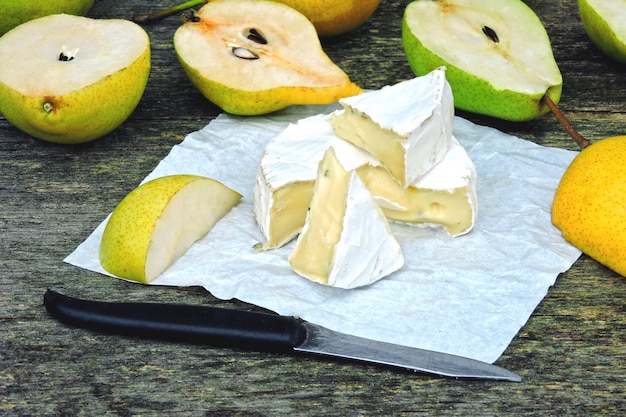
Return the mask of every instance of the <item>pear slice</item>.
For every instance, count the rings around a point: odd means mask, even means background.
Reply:
[[[578,0],[579,13],[584,26],[587,33],[592,42],[605,54],[615,60],[622,63],[626,63],[626,0]]]
[[[0,111],[14,126],[35,137],[52,142],[71,144],[86,142],[103,136],[119,126],[133,112],[143,95],[150,71],[150,44],[148,35],[139,25],[123,19],[100,20],[64,14],[58,14],[32,20],[13,29],[0,38]]]
[[[415,0],[406,7],[403,19],[402,38],[406,56],[415,75],[423,75],[441,66],[447,66],[446,75],[453,91],[455,106],[459,109],[513,121],[530,120],[550,111],[541,99],[547,94],[555,104],[560,100],[562,85],[562,76],[554,59],[549,38],[541,22],[533,11],[521,1],[517,0]]]
[[[216,223],[238,203],[242,196],[238,193],[215,180],[201,176],[179,174],[162,177],[146,182],[129,193],[114,210],[107,223],[101,240],[99,257],[102,267],[111,274],[130,280],[147,283],[153,280],[163,272],[176,260],[185,253],[194,242],[205,236]]]
[[[324,104],[334,102],[340,98],[357,94],[362,91],[349,78],[323,51],[315,29],[306,17],[292,8],[280,3],[261,0],[217,0],[208,3],[175,32],[174,45],[180,61],[191,82],[211,101],[228,113],[242,115],[266,114],[296,104]]]

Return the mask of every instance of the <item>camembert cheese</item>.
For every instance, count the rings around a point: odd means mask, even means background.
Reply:
[[[444,68],[439,68],[424,76],[418,77],[376,90],[340,100],[345,111],[336,113],[330,121],[339,136],[372,154],[382,162],[404,187],[412,185],[443,159],[450,145],[453,127],[454,103],[450,86],[446,79]]]
[[[266,239],[265,243],[259,244],[255,248],[263,250],[279,247],[293,238],[301,231],[312,196],[319,163],[330,146],[334,147],[338,158],[346,169],[350,170],[363,165],[380,163],[373,156],[336,136],[328,120],[331,115],[315,115],[291,124],[280,134],[269,141],[261,160],[254,191],[254,212],[259,227]]]
[[[477,173],[474,165],[463,146],[452,136],[451,145],[443,160],[436,165],[413,185],[407,188],[402,187],[382,166],[361,166],[357,171],[383,210],[388,219],[418,225],[434,225],[441,226],[452,236],[458,236],[468,233],[473,227],[477,211],[477,198],[476,187]]]
[[[383,213],[369,191],[354,170],[346,171],[335,155],[334,148],[330,147],[319,165],[313,196],[303,229],[289,258],[292,269],[301,276],[326,285],[342,288],[353,288],[370,284],[388,275],[402,267],[404,259],[400,245],[396,241]]]

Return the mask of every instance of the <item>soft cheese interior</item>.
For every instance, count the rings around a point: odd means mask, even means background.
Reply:
[[[330,147],[325,153],[324,157],[320,163],[312,199],[303,229],[289,258],[292,269],[299,274],[309,279],[327,285],[342,288],[353,288],[370,284],[402,267],[404,260],[400,246],[394,237],[383,213],[371,194],[355,171],[346,171],[335,155],[334,149]]]
[[[312,196],[319,163],[330,146],[334,147],[337,157],[345,168],[351,170],[363,165],[380,164],[373,156],[336,136],[328,120],[331,115],[315,115],[301,120],[288,126],[284,131],[267,144],[257,175],[254,193],[254,209],[257,222],[267,241],[256,248],[264,250],[279,247],[292,239],[301,231]]]
[[[337,113],[330,119],[336,134],[360,148],[366,150],[380,160],[400,182],[405,188],[411,185],[443,159],[450,145],[453,127],[454,103],[451,88],[445,77],[445,68],[439,68],[424,76],[405,81],[378,90],[339,100],[346,111]]]

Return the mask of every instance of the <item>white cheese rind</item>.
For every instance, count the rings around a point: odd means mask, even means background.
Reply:
[[[453,127],[454,102],[450,86],[446,79],[444,68],[439,68],[424,76],[418,77],[376,90],[340,100],[345,111],[337,114],[331,118],[331,123],[339,136],[376,156],[405,187],[412,185],[435,165],[442,160],[450,145]]]
[[[254,191],[254,206],[255,218],[266,241],[256,247],[263,250],[279,247],[296,236],[302,228],[306,215],[306,210],[313,194],[313,187],[319,164],[326,150],[331,146],[335,148],[337,156],[346,169],[353,169],[366,164],[376,164],[380,163],[373,156],[336,136],[328,120],[332,115],[315,115],[291,124],[280,134],[269,141],[261,160]]]
[[[414,185],[403,190],[399,187],[393,188],[386,182],[385,190],[378,193],[377,199],[385,198],[394,202],[395,207],[388,204],[381,204],[385,215],[391,220],[417,225],[436,226],[442,226],[451,236],[455,237],[468,233],[473,228],[477,213],[478,205],[476,189],[477,175],[475,166],[465,149],[456,138],[452,137],[451,145],[444,159],[434,167]],[[370,190],[376,194],[376,190],[372,181],[367,183]],[[385,196],[386,191],[389,195]]]
[[[334,155],[334,149],[330,147],[320,165],[314,193],[304,227],[289,258],[293,270],[300,275],[311,280],[330,286],[347,289],[368,285],[403,267],[404,259],[401,248],[394,236],[383,213],[367,188],[355,171],[346,172]]]

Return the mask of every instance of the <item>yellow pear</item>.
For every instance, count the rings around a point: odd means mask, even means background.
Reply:
[[[619,136],[598,141],[582,150],[574,159],[565,172],[556,190],[552,208],[552,220],[554,225],[561,230],[563,237],[573,245],[588,255],[621,275],[626,277],[626,136]]]
[[[49,15],[65,13],[75,15],[85,15],[89,10],[93,4],[94,0],[0,0],[0,9],[2,12],[0,15],[0,36],[17,26],[30,20]]]
[[[306,17],[292,8],[278,2],[259,0],[219,0],[209,2],[175,32],[174,45],[180,61],[186,73],[194,85],[211,101],[229,113],[240,115],[252,115],[265,114],[298,104],[328,104],[344,97],[359,94],[362,90],[352,82],[343,70],[333,63],[323,51],[315,29]]]
[[[324,37],[334,36],[346,33],[353,30],[368,20],[380,4],[380,0],[274,0],[291,7],[300,12],[308,18],[314,26],[319,36]],[[144,23],[156,21],[186,9],[207,3],[211,0],[187,0],[172,7],[154,12],[134,14],[133,19],[139,23]]]
[[[146,31],[135,23],[123,19],[101,20],[65,14],[58,14],[32,20],[13,29],[0,38],[0,111],[8,121],[21,130],[37,138],[56,143],[75,144],[90,141],[103,136],[119,126],[134,111],[144,92],[150,71],[150,42]]]
[[[107,223],[101,240],[99,256],[102,267],[111,274],[130,280],[147,283],[153,280],[169,267],[172,263],[185,253],[194,242],[206,235],[213,226],[238,203],[242,196],[238,193],[215,180],[203,176],[180,174],[156,178],[142,184],[128,194],[113,211]]]
[[[321,37],[335,36],[349,32],[353,30],[369,19],[378,7],[380,0],[279,0],[280,2],[292,7],[300,12],[308,18],[312,23]]]

